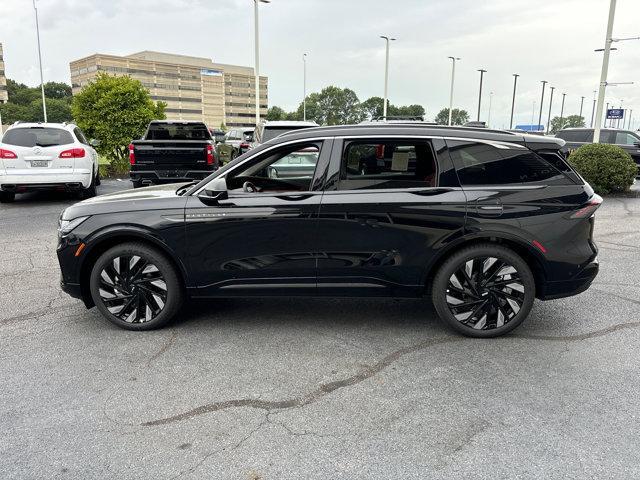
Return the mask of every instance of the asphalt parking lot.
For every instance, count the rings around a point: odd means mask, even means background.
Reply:
[[[64,195],[28,194],[0,207],[0,467],[1,478],[237,479],[370,478],[640,478],[640,198],[607,198],[597,214],[596,241],[600,248],[601,272],[591,289],[576,297],[536,304],[529,320],[509,337],[486,341],[461,338],[440,325],[427,301],[401,300],[238,299],[192,304],[179,323],[160,331],[139,333],[120,330],[58,289],[59,271],[55,254],[57,217],[63,208],[74,201]],[[128,188],[128,182],[104,181],[99,193]]]

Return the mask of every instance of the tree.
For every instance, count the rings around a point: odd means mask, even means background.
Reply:
[[[563,118],[555,117],[551,120],[550,131],[553,135],[564,128],[580,128],[586,126],[585,122],[584,117],[577,115],[572,115]]]
[[[17,121],[36,122],[44,120],[40,87],[30,87],[7,78],[7,91],[10,99],[6,104],[0,105],[0,111],[3,119],[3,123],[10,124]],[[58,123],[72,120],[71,107],[71,87],[67,84],[56,82],[49,82],[44,85],[48,121]]]
[[[469,115],[467,111],[459,109],[454,108],[452,111],[452,125],[463,125],[469,121]],[[434,120],[437,123],[441,125],[448,125],[449,112],[449,108],[443,108],[436,116]]]
[[[383,116],[384,99],[381,97],[375,96],[368,99],[361,103],[361,107],[363,112],[368,119],[372,119]]]
[[[330,86],[324,88],[321,92],[308,95],[306,101],[306,116],[308,120],[314,121],[320,125],[334,125],[358,123],[364,119],[364,114],[357,96],[354,91],[347,88],[343,89],[335,86]],[[303,104],[301,103],[296,113],[298,119],[303,117]]]
[[[44,84],[45,97],[48,98],[63,99],[68,98],[69,100],[72,96],[72,90],[71,86],[62,82],[48,82]]]
[[[274,107],[269,108],[267,112],[266,119],[267,120],[273,121],[284,120],[286,117],[287,113],[282,108],[277,106],[272,106]]]
[[[145,131],[150,121],[165,118],[164,111],[166,104],[162,102],[154,102],[151,98],[149,93],[142,83],[127,76],[114,77],[101,72],[96,79],[83,88],[73,99],[72,106],[72,113],[78,125],[88,137],[98,139],[101,143],[97,148],[99,153],[111,159],[112,163],[125,164],[128,152],[128,146],[132,139],[139,138]]]
[[[425,113],[425,109],[420,105],[396,106],[388,102],[387,112],[387,116],[392,117],[423,117]],[[384,99],[380,97],[370,97],[370,98],[361,103],[361,107],[367,118],[371,119],[383,116],[383,111]]]

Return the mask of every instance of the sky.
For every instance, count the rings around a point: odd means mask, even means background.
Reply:
[[[396,105],[422,104],[429,120],[450,103],[451,56],[462,58],[456,65],[454,108],[466,109],[474,121],[478,110],[479,68],[486,69],[481,120],[488,120],[489,95],[492,91],[491,125],[498,128],[508,127],[513,87],[513,73],[519,73],[514,124],[538,123],[542,80],[548,81],[542,118],[544,123],[548,114],[549,86],[555,87],[552,117],[560,114],[562,93],[566,93],[565,115],[579,113],[581,95],[585,97],[583,114],[590,123],[592,100],[600,78],[602,54],[593,50],[604,46],[609,0],[276,0],[260,5],[260,50],[261,74],[269,76],[269,103],[292,111],[301,102],[303,89],[303,53],[307,53],[308,93],[330,85],[352,88],[361,100],[384,94],[384,42],[379,35],[396,36],[390,51],[389,100]],[[94,53],[124,55],[145,49],[212,58],[214,62],[254,66],[253,0],[37,0],[45,80],[70,82],[69,62]],[[39,84],[33,0],[0,0],[0,42],[4,45],[6,77],[34,86]],[[612,52],[608,82],[636,82],[607,88],[606,102],[634,110],[635,128],[640,127],[640,40],[615,43],[618,50]],[[618,38],[640,36],[640,0],[618,0],[613,36]]]

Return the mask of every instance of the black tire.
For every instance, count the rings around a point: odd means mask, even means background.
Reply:
[[[0,191],[0,203],[9,203],[14,202],[15,198],[15,192]]]
[[[238,157],[238,152],[236,150],[232,150],[230,157],[230,161],[231,161]]]
[[[82,188],[77,194],[79,199],[85,199],[94,197],[97,195],[96,184],[96,176],[92,169],[92,179],[90,185],[86,189]]]
[[[143,187],[142,186],[142,182],[139,180],[132,180],[132,185],[134,189]]]
[[[96,186],[100,186],[101,184],[101,179],[99,169],[98,170],[96,174],[96,180],[95,182]]]
[[[179,310],[184,300],[184,293],[176,269],[163,253],[145,243],[124,243],[108,250],[99,257],[93,266],[90,275],[90,292],[95,305],[105,318],[114,324],[124,329],[141,331],[159,328],[165,325],[173,319]]]
[[[520,256],[509,248],[493,244],[480,244],[460,250],[447,259],[436,274],[432,286],[432,298],[435,309],[441,319],[453,329],[467,336],[479,338],[488,338],[504,335],[519,326],[527,317],[532,307],[535,296],[535,280],[530,268]]]

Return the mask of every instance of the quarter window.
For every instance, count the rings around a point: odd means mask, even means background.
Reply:
[[[550,163],[527,149],[511,148],[498,148],[490,144],[476,142],[458,141],[448,141],[450,154],[457,170],[460,182],[463,186],[486,185],[515,185],[535,183],[572,184],[566,176]]]
[[[633,145],[640,142],[640,138],[638,138],[629,133],[625,132],[618,132],[617,131],[616,136],[615,144],[622,145]]]
[[[340,190],[375,189],[385,189],[423,187],[433,187],[437,185],[437,170],[434,152],[431,143],[427,141],[401,140],[354,141],[346,142],[343,151],[341,177],[338,188]]]

